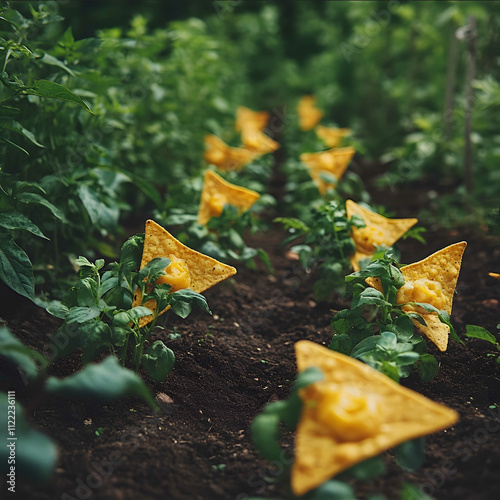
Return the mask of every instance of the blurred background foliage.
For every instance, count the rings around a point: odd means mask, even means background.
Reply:
[[[273,111],[286,129],[296,127],[295,104],[301,95],[314,93],[324,113],[323,123],[352,128],[366,156],[388,166],[378,182],[385,185],[415,181],[448,186],[451,194],[434,202],[434,218],[438,212],[445,223],[453,224],[464,215],[458,208],[475,206],[474,216],[498,207],[500,188],[499,65],[500,2],[425,2],[373,1],[357,2],[283,1],[279,2],[207,1],[175,2],[118,0],[64,1],[53,2],[4,2],[0,25],[2,77],[0,105],[1,210],[15,210],[29,218],[50,241],[23,230],[2,229],[24,249],[35,264],[38,282],[43,283],[53,266],[67,267],[75,254],[115,256],[126,232],[147,215],[189,201],[199,192],[203,168],[203,135],[213,132],[232,145],[239,145],[233,125],[237,105]],[[472,132],[475,183],[472,196],[463,189],[465,86],[468,44],[455,38],[456,30],[468,22],[469,15],[477,18],[477,51]],[[62,100],[41,98],[22,91],[41,78],[64,85],[86,101],[93,113]],[[285,154],[294,152],[293,144],[284,144]],[[284,131],[275,129],[278,140]]]

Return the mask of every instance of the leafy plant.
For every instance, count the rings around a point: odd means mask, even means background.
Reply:
[[[398,304],[396,300],[397,292],[406,283],[400,271],[400,264],[394,259],[391,251],[386,251],[382,257],[373,261],[361,270],[346,276],[347,288],[345,297],[352,297],[351,307],[338,312],[332,319],[332,329],[334,333],[329,348],[347,355],[360,359],[395,380],[407,377],[415,365],[423,381],[431,381],[438,371],[438,363],[434,356],[426,353],[426,345],[424,339],[416,333],[412,319],[425,324],[421,315],[413,311],[403,311],[402,307],[410,305],[420,307],[426,311],[437,313],[441,321],[449,326],[451,337],[460,342],[452,326],[447,312],[439,310],[427,303],[413,303]],[[383,292],[366,284],[366,278],[378,278],[382,284]]]
[[[283,224],[291,235],[283,243],[284,245],[302,238],[302,243],[291,247],[291,251],[297,253],[303,268],[317,271],[318,278],[314,285],[314,292],[317,300],[326,300],[333,290],[339,291],[344,289],[344,276],[352,268],[349,258],[355,251],[355,245],[351,237],[351,227],[364,227],[365,225],[362,219],[356,215],[347,219],[345,206],[334,201],[323,204],[318,209],[312,209],[308,224],[296,218],[279,217],[274,220]]]
[[[149,336],[153,331],[160,313],[170,307],[174,313],[184,318],[188,316],[193,306],[197,305],[210,312],[204,296],[187,289],[179,290],[170,294],[171,285],[167,283],[156,283],[170,263],[169,258],[155,258],[139,270],[144,240],[143,234],[129,238],[123,245],[119,262],[110,264],[107,271],[103,272],[104,262],[101,258],[93,264],[84,257],[77,258],[76,264],[80,266],[79,279],[58,304],[47,307],[48,312],[64,320],[63,324],[55,335],[64,334],[70,339],[65,348],[60,351],[60,355],[66,355],[78,347],[82,348],[82,362],[85,364],[96,359],[100,353],[107,351],[116,356],[124,367],[130,357],[130,361],[137,374],[141,365],[154,380],[164,380],[172,368],[175,358],[173,352],[158,339],[145,350]],[[140,293],[143,304],[152,299],[157,302],[154,311],[146,307],[133,305],[134,296]],[[140,319],[152,315],[152,321],[142,326]]]
[[[17,400],[17,395],[22,395],[24,388],[35,388],[43,394],[61,394],[71,398],[82,398],[108,402],[112,402],[127,396],[138,396],[144,399],[151,407],[156,409],[157,405],[149,390],[140,377],[133,372],[119,365],[118,360],[111,356],[96,364],[90,364],[80,371],[63,379],[45,376],[50,364],[49,360],[37,351],[26,346],[15,337],[6,326],[0,326],[1,367],[0,372],[0,386],[9,388],[9,392],[0,392],[0,413],[1,433],[6,443],[14,446],[15,453],[10,453],[10,446],[3,446],[0,455],[2,460],[1,471],[7,475],[14,469],[14,477],[18,474],[29,481],[46,482],[50,479],[57,461],[57,445],[48,437],[32,428],[27,421],[24,408]],[[12,374],[17,372],[23,384],[19,390],[11,391],[11,387],[20,387],[19,380]],[[31,405],[31,412],[41,399],[36,399]],[[11,423],[15,420],[15,426],[8,425],[7,419]]]
[[[166,225],[182,225],[179,234],[179,239],[185,243],[203,253],[223,262],[229,262],[233,261],[245,263],[250,269],[256,269],[255,259],[260,258],[272,273],[272,267],[268,255],[263,249],[249,247],[244,241],[244,233],[249,232],[253,233],[262,230],[262,226],[253,211],[260,209],[253,207],[249,210],[239,214],[236,207],[226,204],[220,216],[211,218],[206,225],[200,225],[195,214],[187,214],[182,210],[172,210],[171,215],[166,217]],[[262,205],[259,200],[256,204]],[[264,200],[264,204],[268,203]]]

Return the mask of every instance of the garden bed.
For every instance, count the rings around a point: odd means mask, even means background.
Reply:
[[[128,500],[167,498],[182,500],[243,499],[252,496],[286,498],[288,494],[284,485],[269,483],[279,471],[257,455],[250,438],[249,424],[267,402],[287,397],[296,371],[293,345],[304,338],[327,346],[331,338],[330,323],[333,312],[348,306],[338,297],[326,304],[317,303],[313,296],[311,275],[304,272],[297,261],[287,258],[280,244],[286,235],[279,228],[250,238],[251,246],[264,248],[269,254],[276,274],[270,275],[262,269],[257,272],[240,267],[236,276],[205,293],[214,316],[198,311],[186,322],[172,316],[167,318],[166,330],[157,334],[176,354],[176,365],[165,383],[150,383],[164,411],[155,416],[147,405],[135,399],[128,399],[112,405],[77,402],[52,397],[39,401],[36,393],[22,394],[22,380],[17,388],[19,399],[26,407],[31,423],[57,441],[60,453],[54,480],[49,486],[18,484],[18,496],[32,499],[89,498]],[[494,406],[500,403],[500,369],[490,344],[477,340],[462,346],[452,341],[446,354],[429,345],[429,351],[439,359],[440,369],[434,382],[424,384],[415,376],[402,381],[405,385],[458,411],[461,419],[454,427],[426,438],[427,456],[424,466],[415,474],[406,474],[393,464],[387,452],[388,474],[358,487],[360,495],[378,492],[398,499],[402,483],[407,481],[422,485],[424,491],[437,499],[491,499],[500,496],[500,477],[497,470],[500,459],[500,408]],[[480,230],[461,233],[429,228],[426,246],[407,239],[399,244],[403,262],[416,261],[449,244],[464,240],[468,241],[454,303],[452,320],[458,333],[463,332],[466,324],[479,324],[494,332],[499,321],[498,309],[499,283],[487,275],[500,268],[500,251],[495,240]],[[27,345],[43,350],[59,322],[44,311],[12,294],[0,313],[13,333]],[[51,367],[51,374],[64,377],[80,367],[79,355],[75,354]],[[404,201],[403,197],[389,197],[386,192],[374,191],[374,196],[400,216],[411,215],[403,207],[391,205],[391,200]],[[425,200],[426,190],[423,186],[412,199]],[[180,334],[179,338],[169,339],[172,332]]]

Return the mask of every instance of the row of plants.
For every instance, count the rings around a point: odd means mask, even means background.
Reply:
[[[339,142],[329,144],[333,149],[317,153],[302,153],[301,159],[322,198],[313,200],[303,219],[281,217],[277,219],[292,234],[283,244],[299,240],[300,244],[290,247],[304,267],[318,277],[313,286],[317,299],[326,300],[335,290],[351,300],[351,307],[337,312],[331,322],[333,336],[327,349],[308,341],[299,341],[295,347],[299,372],[288,400],[269,403],[252,423],[252,434],[256,447],[273,464],[279,464],[280,476],[290,497],[313,499],[357,499],[352,480],[371,480],[384,474],[387,466],[379,453],[395,446],[394,453],[397,464],[407,471],[415,471],[423,464],[425,457],[424,435],[453,425],[458,419],[457,412],[431,402],[396,384],[416,370],[425,384],[437,375],[439,363],[435,356],[426,352],[426,337],[441,351],[446,351],[449,337],[463,344],[450,322],[451,307],[466,242],[451,245],[414,264],[401,265],[398,252],[392,246],[402,235],[410,235],[423,243],[422,228],[413,228],[418,219],[389,219],[351,200],[341,201],[341,178],[352,155],[345,161],[345,148],[336,148],[346,134],[345,129],[329,129]],[[299,102],[299,118],[305,112],[311,115],[300,122],[302,130],[313,130],[323,116],[308,96],[306,108]],[[289,450],[281,444],[282,428],[295,433],[295,457],[291,467],[286,467]],[[431,498],[419,487],[406,482],[401,489],[401,499]],[[480,326],[467,325],[466,337],[487,340],[497,345],[495,337]],[[319,158],[336,156],[341,161],[320,163]],[[319,125],[315,132],[324,140],[325,128]],[[309,148],[313,144],[309,135],[302,147]],[[392,416],[385,415],[383,408],[391,408]],[[369,498],[385,498],[382,494],[374,493]],[[297,207],[305,189],[297,197]],[[295,162],[289,169],[300,168]]]
[[[156,381],[165,381],[176,357],[163,340],[150,341],[160,315],[169,310],[185,319],[195,305],[209,309],[201,292],[237,272],[229,263],[243,262],[255,268],[254,258],[259,257],[271,268],[266,253],[246,246],[245,232],[265,229],[265,219],[258,214],[276,203],[266,192],[272,172],[272,153],[279,145],[265,134],[270,115],[240,107],[248,82],[229,71],[237,50],[207,33],[206,26],[196,20],[173,24],[170,30],[148,32],[145,18],[135,18],[128,33],[109,29],[94,40],[75,41],[70,29],[34,43],[29,34],[61,21],[41,5],[28,18],[9,8],[2,13],[8,35],[1,39],[5,49],[1,110],[6,166],[2,171],[2,263],[2,280],[17,292],[34,300],[34,280],[28,255],[13,240],[40,256],[35,265],[40,283],[53,267],[62,268],[60,250],[79,268],[78,279],[60,301],[53,301],[46,310],[63,321],[48,349],[58,354],[46,357],[20,343],[6,328],[2,328],[2,355],[32,383],[42,385],[47,393],[96,398],[108,402],[127,395],[139,395],[157,407],[139,372]],[[310,95],[299,101],[298,118],[285,129],[287,192],[283,205],[290,216],[277,219],[291,232],[289,241],[300,240],[292,249],[304,267],[321,275],[313,290],[320,301],[344,290],[352,305],[332,318],[333,337],[329,349],[359,360],[383,374],[368,376],[387,389],[374,404],[356,385],[364,366],[305,343],[296,346],[300,373],[288,402],[272,403],[252,425],[256,444],[271,461],[280,457],[279,424],[298,429],[296,463],[292,469],[292,490],[304,498],[353,498],[352,488],[339,480],[327,481],[333,475],[398,443],[398,461],[410,470],[422,463],[423,444],[408,440],[453,424],[456,414],[434,405],[393,384],[416,368],[425,382],[437,374],[438,361],[426,352],[422,332],[444,352],[449,336],[460,341],[448,320],[465,241],[410,266],[402,266],[392,246],[404,233],[422,239],[413,219],[389,219],[347,197],[369,201],[360,177],[345,170],[361,142],[349,138],[349,131],[318,125],[323,115]],[[343,432],[355,442],[377,435],[363,428],[363,415],[343,423],[341,412],[376,407],[399,398],[434,411],[441,419],[429,426],[412,420],[413,427],[363,452],[350,451],[338,469],[318,465],[311,474],[311,457],[336,443]],[[19,455],[22,473],[47,480],[56,460],[54,444],[28,427],[16,402],[26,452]],[[176,238],[151,219],[147,221],[144,235],[133,236],[122,245],[119,260],[105,266],[104,259],[70,258],[79,247],[91,245],[97,255],[115,256],[117,240],[109,237],[130,211],[150,214],[163,225],[176,227]],[[49,365],[80,348],[83,370],[62,380],[45,376]],[[342,365],[354,388],[344,396],[330,370],[331,360]],[[373,459],[350,471],[356,478],[369,478],[384,471],[380,461]],[[42,441],[41,453],[23,471],[24,458]],[[25,232],[51,240],[52,249],[33,244]],[[94,132],[90,150],[81,141],[79,135]],[[485,338],[488,332],[470,326],[468,335]],[[408,484],[402,498],[413,498],[417,488]],[[303,455],[302,451],[317,433],[322,438]],[[438,277],[436,261],[444,262],[445,275]],[[30,141],[30,150],[14,138]],[[172,51],[161,58],[166,42]],[[3,406],[10,406],[8,395],[3,395]],[[323,463],[339,459],[329,454]],[[168,170],[158,168],[168,160]],[[51,297],[63,296],[59,289]]]

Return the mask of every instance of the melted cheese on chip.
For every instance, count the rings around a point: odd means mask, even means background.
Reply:
[[[154,283],[158,284],[167,283],[171,285],[170,293],[175,292],[179,290],[189,288],[191,284],[191,279],[188,265],[185,260],[179,258],[172,254],[167,257],[172,261],[165,269],[166,274],[157,279]]]

